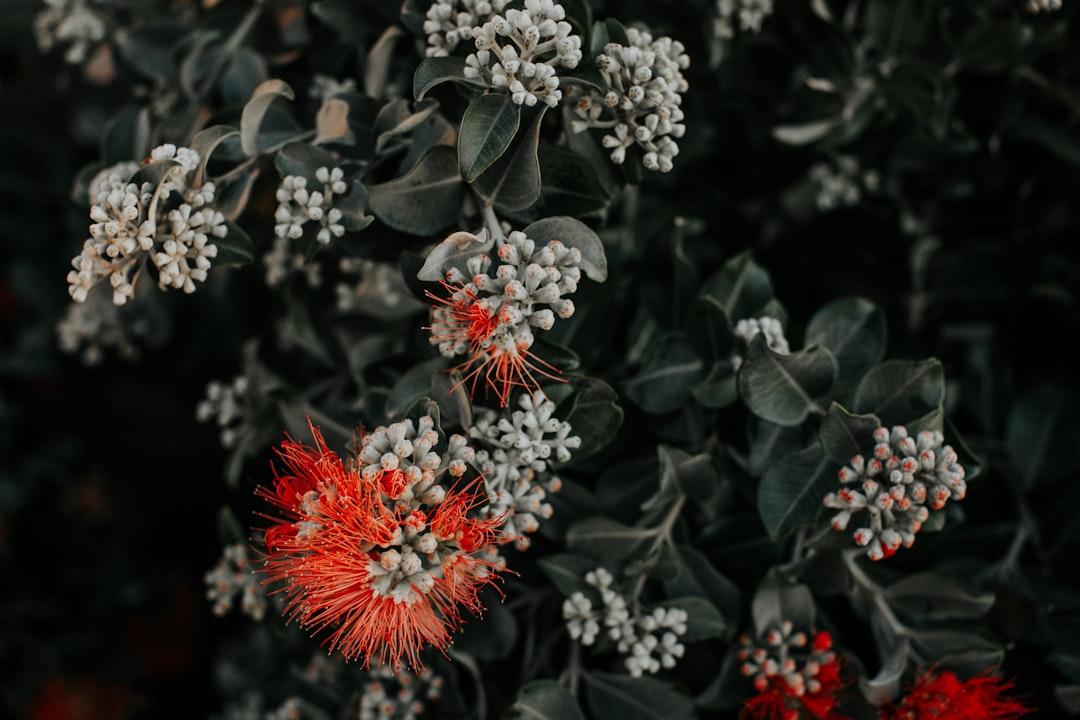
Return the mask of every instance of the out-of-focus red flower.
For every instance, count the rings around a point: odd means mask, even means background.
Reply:
[[[123,688],[107,684],[96,678],[88,678],[74,681],[58,676],[50,676],[44,680],[28,709],[28,720],[118,720],[126,716],[133,708],[134,696]]]
[[[885,720],[1012,720],[1033,711],[1005,694],[1014,684],[990,674],[981,674],[962,682],[955,673],[949,671],[939,672],[930,669],[919,676],[899,703],[882,707],[880,718]]]
[[[847,684],[840,674],[840,659],[831,649],[833,640],[827,632],[817,632],[810,644],[810,653],[801,664],[789,652],[806,646],[805,633],[792,633],[789,622],[782,630],[766,633],[765,646],[757,646],[746,638],[743,643],[746,647],[738,655],[744,662],[741,672],[754,678],[754,687],[759,693],[746,700],[739,717],[757,720],[846,720],[846,716],[836,713],[840,692]]]
[[[475,504],[467,488],[443,490],[435,484],[420,492],[420,472],[407,473],[395,468],[364,473],[345,465],[337,454],[329,450],[320,432],[312,427],[315,447],[308,447],[287,439],[279,453],[290,473],[276,477],[273,488],[258,491],[284,515],[266,530],[266,571],[287,595],[286,615],[314,633],[328,631],[327,642],[347,658],[398,666],[404,661],[414,670],[422,667],[418,653],[427,643],[443,650],[461,621],[461,606],[478,613],[482,608],[477,596],[482,587],[493,582],[498,567],[480,557],[479,551],[495,542],[503,517],[485,520],[467,516]]]

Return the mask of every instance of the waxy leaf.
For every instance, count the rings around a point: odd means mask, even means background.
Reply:
[[[603,282],[607,277],[607,260],[602,242],[596,232],[580,220],[566,216],[555,216],[536,221],[524,228],[523,232],[541,246],[552,240],[558,240],[568,247],[577,248],[582,254],[581,267],[588,278],[597,282]]]
[[[754,633],[759,636],[773,629],[780,629],[782,622],[787,621],[792,623],[795,629],[806,632],[815,627],[815,604],[810,590],[804,585],[786,581],[775,568],[770,570],[757,589],[751,602],[751,611]]]
[[[218,249],[217,255],[212,261],[212,266],[216,267],[225,266],[245,266],[251,264],[254,260],[255,251],[254,244],[245,231],[238,225],[230,221],[226,221],[227,233],[224,238],[213,238],[212,242]]]
[[[473,186],[488,202],[493,203],[497,209],[510,212],[524,210],[535,203],[541,192],[541,177],[538,156],[538,145],[541,123],[548,107],[544,106],[532,114],[530,122],[517,135],[503,154],[474,181]]]
[[[922,361],[888,361],[870,370],[856,388],[853,410],[857,413],[874,413],[887,426],[909,422],[926,414],[939,407],[944,400],[945,388],[943,368],[935,358]]]
[[[480,95],[469,104],[462,118],[458,138],[458,154],[460,174],[465,181],[471,183],[506,151],[515,135],[520,124],[521,106],[513,102],[509,95],[501,93]]]
[[[465,188],[458,171],[456,155],[454,149],[444,146],[434,146],[422,157],[414,168],[402,177],[380,184],[369,186],[370,198],[370,207],[376,217],[395,230],[416,235],[429,235],[445,228],[456,220],[460,212]]]
[[[759,514],[768,533],[775,541],[798,526],[813,523],[823,505],[823,499],[836,483],[835,474],[836,464],[827,457],[820,444],[816,442],[811,445],[773,464],[766,470],[758,487],[757,501]]]
[[[452,233],[431,251],[417,274],[418,279],[430,282],[436,282],[444,279],[446,271],[452,268],[464,269],[469,258],[489,251],[494,246],[494,239],[488,236],[486,229],[481,229],[480,233],[474,234],[464,231]]]
[[[295,99],[295,94],[290,86],[280,79],[272,79],[261,83],[254,91],[251,98],[242,111],[240,127],[240,141],[243,152],[249,157],[258,154],[258,138],[263,119],[273,102],[281,97],[291,100]]]
[[[834,401],[823,419],[819,431],[819,438],[824,449],[829,458],[840,463],[847,463],[852,456],[859,454],[869,455],[876,444],[873,437],[874,430],[882,424],[874,414],[858,415],[850,413]]]
[[[666,333],[647,349],[639,373],[623,382],[624,393],[639,406],[648,412],[660,414],[677,410],[689,400],[691,388],[702,379],[704,364],[694,351],[688,339],[681,333]]]
[[[564,420],[571,425],[573,435],[581,437],[581,446],[573,452],[572,461],[576,462],[602,449],[614,438],[622,424],[624,413],[617,403],[618,395],[611,387],[599,380],[592,378],[581,377],[570,380],[576,391],[569,411]]]
[[[486,88],[487,84],[479,79],[472,79],[465,77],[464,72],[466,65],[464,59],[456,56],[447,56],[443,57],[427,57],[420,64],[414,74],[413,86],[415,100],[421,101],[430,89],[444,82],[452,81],[470,85],[480,88]]]
[[[758,317],[762,308],[775,298],[769,275],[752,258],[747,251],[736,256],[724,264],[720,271],[708,279],[701,288],[701,296],[712,300],[725,315],[732,327],[740,319]]]
[[[777,353],[768,347],[765,336],[759,333],[751,340],[746,357],[738,372],[737,381],[740,396],[752,412],[761,418],[780,425],[792,426],[800,423],[812,412],[822,412],[814,399],[822,396],[832,387],[836,378],[836,361],[828,350],[819,346],[814,346],[789,354]]]
[[[586,696],[592,716],[598,718],[617,718],[621,720],[692,720],[695,716],[693,701],[687,696],[672,689],[664,683],[647,675],[636,679],[625,674],[613,674],[597,672],[587,672],[584,676]]]
[[[818,344],[829,349],[835,358],[838,366],[838,378],[842,381],[854,381],[882,360],[885,351],[886,331],[884,315],[876,305],[862,298],[845,298],[827,304],[815,313],[808,324],[805,337],[806,346]]]
[[[552,680],[537,680],[525,684],[518,693],[517,699],[505,716],[511,720],[584,720],[584,715],[569,691],[557,682]]]

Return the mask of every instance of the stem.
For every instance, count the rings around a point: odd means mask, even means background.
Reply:
[[[580,643],[572,640],[569,662],[567,670],[568,689],[572,696],[577,697],[578,693],[579,680],[581,673],[581,647]]]
[[[687,499],[685,495],[680,495],[672,505],[660,525],[653,529],[655,537],[651,546],[645,554],[648,555],[655,551],[664,541],[672,545],[671,531],[678,516]],[[631,601],[636,607],[638,598],[644,586],[647,574],[641,573],[635,579],[633,587],[629,596]]]
[[[496,240],[505,240],[505,235],[498,219],[496,215],[492,204],[486,202],[481,204],[481,212],[484,218],[485,226]]]
[[[862,594],[868,598],[896,635],[903,636],[908,634],[908,629],[897,617],[885,600],[883,593],[883,588],[870,578],[858,564],[858,558],[862,552],[858,550],[849,550],[842,553],[843,561],[849,572]]]

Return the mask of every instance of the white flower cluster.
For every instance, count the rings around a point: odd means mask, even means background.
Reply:
[[[427,668],[422,669],[414,675],[404,670],[396,671],[385,665],[369,671],[370,681],[365,684],[359,707],[359,720],[417,720],[425,715],[426,703],[435,702],[440,698],[444,680]]]
[[[479,548],[462,548],[460,537],[444,537],[430,524],[434,511],[446,498],[446,488],[437,481],[443,469],[452,477],[460,479],[475,456],[463,436],[454,435],[449,438],[447,450],[442,455],[434,449],[440,440],[431,416],[422,416],[415,425],[411,419],[378,428],[364,436],[357,460],[361,476],[378,487],[385,505],[399,517],[405,517],[404,530],[387,544],[388,550],[373,551],[369,566],[372,587],[376,595],[411,604],[430,591],[445,562],[451,562],[460,552],[471,552]]]
[[[223,238],[227,233],[224,216],[210,206],[214,198],[214,184],[209,182],[193,188],[190,184],[200,160],[196,151],[167,144],[153,149],[150,163],[168,161],[178,163],[157,187],[146,181],[140,187],[126,181],[123,173],[130,169],[130,164],[122,163],[99,174],[92,183],[90,238],[85,241],[81,253],[72,259],[73,270],[68,273],[69,293],[75,302],[85,302],[92,287],[107,280],[113,291],[113,303],[121,305],[134,295],[134,280],[146,257],[157,267],[159,286],[177,288],[191,294],[196,289],[195,282],[203,282],[218,250],[210,238]]]
[[[274,215],[276,236],[280,238],[299,239],[303,234],[303,226],[311,220],[321,225],[315,238],[323,245],[328,245],[333,237],[341,237],[346,232],[341,222],[343,214],[341,210],[333,207],[334,197],[346,193],[348,189],[343,170],[338,167],[331,168],[321,167],[315,171],[316,180],[322,184],[322,190],[309,190],[307,178],[290,175],[284,177],[276,193],[279,204]]]
[[[488,504],[482,511],[488,517],[505,516],[505,532],[515,537],[518,549],[525,549],[531,544],[527,535],[539,529],[539,518],[551,518],[552,506],[544,502],[547,492],[557,492],[561,487],[561,479],[549,473],[551,461],[568,462],[571,456],[570,450],[580,447],[581,437],[569,435],[572,427],[554,416],[555,404],[540,391],[535,391],[532,396],[523,393],[519,401],[521,409],[509,413],[479,408],[469,433],[471,437],[491,449],[476,449],[474,461],[482,473],[487,487]]]
[[[1027,11],[1034,14],[1042,12],[1050,12],[1060,10],[1062,6],[1062,0],[1029,0],[1027,4]]]
[[[428,46],[425,55],[437,57],[446,56],[457,47],[460,41],[472,39],[476,28],[481,26],[496,13],[501,13],[508,0],[435,0],[427,12],[423,30],[427,35]]]
[[[625,161],[627,149],[636,143],[643,152],[642,163],[646,169],[668,173],[679,150],[676,140],[684,135],[682,96],[689,87],[682,73],[690,64],[682,43],[665,36],[654,40],[649,32],[631,28],[627,30],[630,46],[613,43],[606,45],[603,54],[597,56],[596,62],[608,85],[608,90],[605,94],[594,88],[579,98],[574,111],[581,119],[572,123],[573,132],[581,132],[591,127],[611,129],[613,134],[604,135],[602,145],[609,150],[612,163],[621,164]]]
[[[581,251],[553,239],[541,248],[521,231],[512,231],[497,247],[498,264],[493,267],[492,258],[486,254],[475,255],[466,261],[466,273],[455,267],[446,272],[446,283],[457,285],[451,297],[433,309],[430,343],[438,346],[442,356],[453,358],[457,355],[496,352],[519,355],[531,348],[535,341],[532,329],[550,330],[557,316],[564,319],[573,316],[575,309],[573,301],[566,297],[576,291],[581,278]]]
[[[93,288],[84,302],[69,304],[57,325],[58,345],[62,351],[71,354],[81,352],[81,360],[86,365],[96,365],[103,360],[106,349],[114,347],[122,358],[132,360],[138,357],[139,351],[133,339],[150,335],[151,329],[149,319],[141,314],[128,312],[128,308],[121,308],[114,304],[105,288]]]
[[[389,263],[354,257],[342,257],[338,263],[341,274],[358,276],[354,283],[338,283],[336,290],[338,311],[347,313],[358,312],[385,318],[406,314],[422,307],[409,290],[398,267]]]
[[[737,27],[742,32],[759,33],[764,19],[773,13],[773,0],[717,0],[717,17],[714,24],[716,36],[722,39],[733,39]]]
[[[660,668],[671,669],[685,652],[685,648],[678,638],[687,632],[688,613],[678,607],[657,608],[643,615],[637,607],[632,607],[624,596],[612,588],[614,578],[605,568],[599,568],[586,574],[585,581],[599,591],[604,607],[596,610],[585,593],[577,592],[563,602],[563,614],[571,638],[587,646],[594,643],[603,625],[607,637],[616,644],[618,651],[627,656],[624,663],[632,677],[640,677],[646,672],[655,674]]]
[[[223,447],[227,449],[235,446],[240,437],[250,431],[253,414],[252,400],[248,392],[248,380],[246,376],[241,375],[234,378],[230,385],[217,381],[211,381],[207,386],[205,399],[199,402],[196,408],[196,419],[200,422],[208,422],[213,418],[221,429],[220,438]]]
[[[781,322],[775,318],[767,316],[756,318],[745,318],[738,321],[734,328],[734,334],[748,344],[757,334],[763,334],[770,349],[779,354],[790,354],[790,349]],[[733,353],[731,358],[733,366],[737,370],[741,364],[743,359],[740,355]]]
[[[334,97],[341,94],[352,93],[357,92],[358,88],[356,82],[353,78],[345,78],[340,80],[329,75],[317,73],[312,77],[312,83],[309,89],[309,96],[315,99],[324,99]]]
[[[509,93],[514,103],[531,107],[541,101],[550,107],[556,107],[562,99],[557,67],[574,69],[582,59],[581,38],[573,34],[563,6],[550,0],[525,0],[524,10],[511,9],[502,14],[493,14],[486,21],[467,30],[456,29],[459,38],[467,31],[474,42],[477,51],[466,56],[465,77],[482,81],[495,90]],[[501,5],[501,3],[476,3],[476,5]]]
[[[251,568],[246,546],[242,543],[235,543],[224,548],[222,556],[217,565],[205,574],[204,579],[207,586],[207,599],[213,603],[213,613],[218,616],[223,616],[233,607],[236,597],[240,596],[240,607],[242,612],[257,621],[263,620],[266,608],[266,600],[261,586]]]
[[[855,513],[866,512],[870,522],[854,532],[855,543],[867,548],[867,556],[876,561],[892,555],[902,546],[911,548],[917,533],[929,516],[929,508],[940,510],[950,500],[962,500],[966,493],[965,473],[953,448],[942,445],[944,438],[940,431],[922,431],[913,439],[903,426],[894,426],[891,431],[881,426],[874,431],[875,446],[869,459],[859,454],[837,473],[841,484],[855,484],[857,488],[843,488],[824,497],[825,507],[840,510],[830,521],[836,531],[845,531]]]
[[[757,643],[745,634],[739,638],[740,646],[736,656],[742,663],[740,670],[743,675],[752,678],[755,689],[762,693],[768,688],[772,679],[780,677],[797,697],[822,690],[821,676],[835,676],[837,658],[832,649],[832,638],[827,632],[818,632],[811,641],[804,632],[795,632],[792,622],[784,620],[779,627],[766,630]],[[828,666],[826,673],[821,672]]]
[[[861,170],[858,159],[848,155],[839,155],[831,162],[819,162],[810,167],[809,176],[817,188],[815,202],[820,211],[825,212],[842,207],[849,207],[858,204],[862,198],[864,191],[875,192],[880,184],[880,175],[874,170]]]
[[[80,64],[85,60],[91,47],[105,38],[107,27],[107,17],[98,3],[87,0],[44,0],[46,7],[37,14],[34,21],[34,28],[39,49],[43,52],[47,52],[57,45],[69,45],[63,56],[68,64]]]

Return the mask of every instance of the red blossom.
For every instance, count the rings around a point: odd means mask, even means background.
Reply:
[[[279,453],[289,473],[276,476],[273,488],[257,491],[282,513],[266,531],[265,571],[287,596],[284,614],[314,634],[326,632],[326,643],[347,658],[396,666],[404,662],[415,670],[422,667],[418,653],[426,644],[444,650],[453,631],[462,623],[460,607],[476,613],[483,609],[477,597],[482,587],[493,582],[498,567],[470,553],[495,538],[501,518],[485,521],[465,516],[475,503],[470,496],[452,488],[446,492],[444,500],[427,514],[418,507],[402,514],[386,506],[383,499],[385,478],[364,479],[359,472],[344,465],[340,457],[328,449],[319,430],[312,428],[315,447],[307,447],[287,439]],[[427,518],[437,539],[458,539],[457,546],[444,543],[438,553],[426,555],[421,581],[397,580],[404,588],[402,595],[380,594],[374,583],[387,572],[379,559],[406,552],[420,556],[412,547],[405,547],[402,538],[424,529]]]
[[[932,669],[920,675],[899,704],[886,706],[881,709],[881,720],[1008,720],[1030,713],[1031,709],[1005,694],[1014,684],[987,673],[978,675],[962,682],[955,673],[948,671],[937,673]]]

